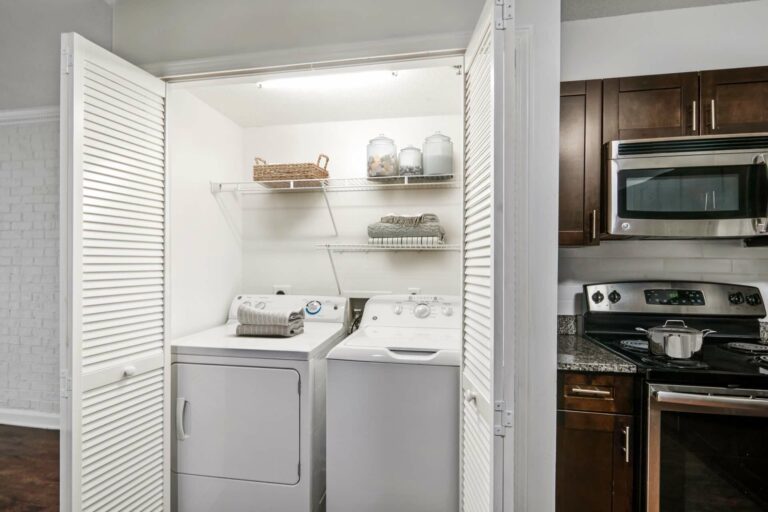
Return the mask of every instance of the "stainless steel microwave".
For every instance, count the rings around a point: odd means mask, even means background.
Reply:
[[[608,194],[606,208],[608,233],[619,235],[672,238],[715,238],[722,237],[743,238],[768,235],[768,133],[746,135],[681,137],[677,138],[613,141],[607,144],[607,184]]]

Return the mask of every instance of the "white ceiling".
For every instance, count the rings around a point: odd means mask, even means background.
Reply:
[[[754,0],[561,0],[561,20],[566,21],[615,16],[636,13],[705,6],[750,1]]]
[[[191,85],[190,91],[211,106],[243,127],[266,126],[280,124],[299,124],[319,122],[443,115],[460,115],[462,111],[463,77],[453,65],[445,64],[437,67],[398,69],[394,77],[392,69],[324,72],[316,71],[302,76],[238,79],[234,81]]]

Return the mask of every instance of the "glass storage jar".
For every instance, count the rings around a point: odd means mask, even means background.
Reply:
[[[435,134],[425,139],[423,149],[423,170],[425,175],[453,175],[453,144],[450,137],[437,132]]]
[[[368,177],[389,177],[398,175],[397,149],[393,140],[383,135],[379,136],[369,141],[367,148],[368,166]]]
[[[398,163],[399,165],[399,174],[402,176],[414,176],[423,175],[424,173],[422,165],[422,153],[419,148],[412,146],[408,146],[400,150]]]

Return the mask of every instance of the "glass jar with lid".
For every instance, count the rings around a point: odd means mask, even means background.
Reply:
[[[422,165],[422,153],[420,149],[414,146],[408,146],[400,150],[398,163],[399,165],[399,174],[402,176],[414,176],[423,175],[424,173]]]
[[[379,136],[369,141],[367,148],[368,168],[368,177],[389,177],[398,175],[397,149],[393,140],[383,135]]]
[[[423,170],[425,175],[453,175],[453,144],[450,137],[437,132],[424,140],[423,149]]]

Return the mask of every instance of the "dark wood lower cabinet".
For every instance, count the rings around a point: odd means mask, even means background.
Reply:
[[[561,512],[631,512],[633,499],[633,455],[631,447],[633,431],[632,416],[572,411],[558,411],[557,446],[557,478],[556,511]]]

